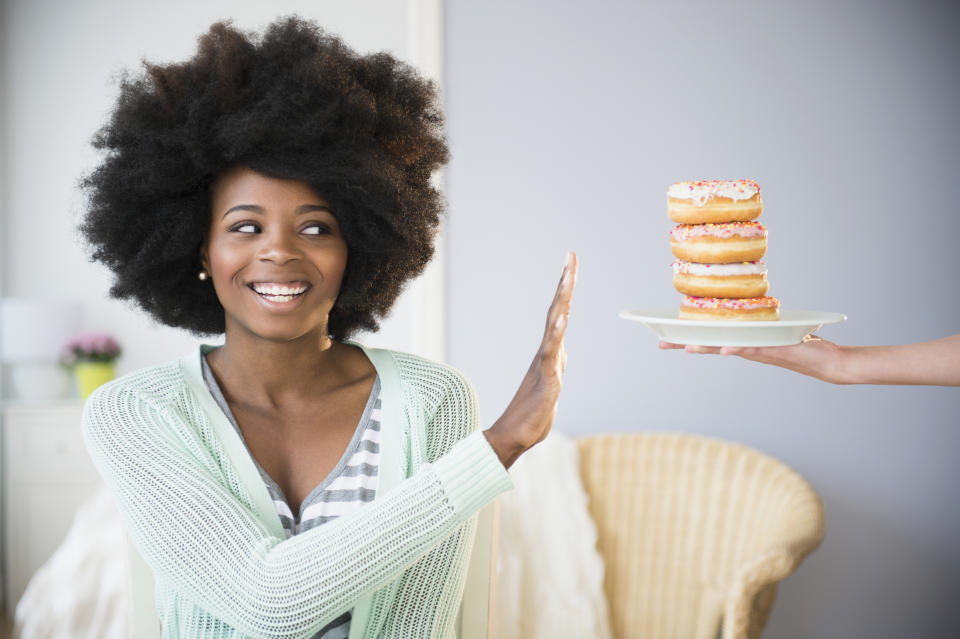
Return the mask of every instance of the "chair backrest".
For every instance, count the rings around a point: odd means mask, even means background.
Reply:
[[[498,539],[500,502],[498,497],[479,512],[477,532],[468,568],[463,598],[456,625],[459,639],[492,639],[495,575],[496,547]],[[155,586],[154,574],[127,535],[128,583],[128,626],[130,639],[161,639],[161,624],[154,604]]]
[[[598,529],[598,549],[606,565],[604,588],[609,604],[614,637],[715,639],[735,572],[758,548],[797,536],[797,525],[812,527],[807,538],[819,540],[822,535],[822,504],[808,483],[789,467],[771,457],[741,445],[698,436],[673,433],[638,433],[579,437],[582,482],[590,498],[590,511]],[[764,605],[772,606],[772,587],[763,594]]]

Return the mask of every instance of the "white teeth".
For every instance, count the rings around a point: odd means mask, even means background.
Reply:
[[[308,287],[303,285],[295,287],[281,286],[267,286],[256,284],[252,285],[256,292],[265,295],[271,295],[275,296],[280,295],[297,295],[305,291]]]

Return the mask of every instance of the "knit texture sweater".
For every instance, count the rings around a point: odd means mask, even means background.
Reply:
[[[84,405],[82,423],[85,442],[92,459],[116,501],[129,536],[155,578],[155,606],[164,638],[309,638],[344,611],[353,611],[349,638],[452,637],[480,508],[514,484],[478,427],[477,401],[471,383],[456,369],[408,354],[350,343],[364,350],[382,380],[381,462],[375,499],[352,513],[287,539],[268,491],[248,450],[203,381],[200,356],[214,347],[202,344],[183,358],[132,372],[97,388]]]

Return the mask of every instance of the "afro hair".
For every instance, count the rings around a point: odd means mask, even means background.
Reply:
[[[439,191],[431,185],[431,175],[449,159],[443,132],[443,118],[436,87],[411,66],[383,52],[361,56],[314,23],[292,15],[270,23],[261,36],[240,32],[228,21],[215,23],[199,38],[197,55],[185,63],[158,65],[144,61],[145,73],[138,77],[122,76],[119,96],[108,123],[93,137],[93,146],[105,152],[103,162],[80,181],[90,202],[79,229],[91,249],[90,261],[104,262],[116,276],[109,292],[113,298],[132,299],[160,323],[203,336],[225,332],[225,312],[209,282],[199,281],[200,251],[210,225],[210,187],[217,177],[234,166],[245,166],[270,177],[303,180],[332,204],[350,253],[339,295],[327,321],[330,336],[344,340],[358,330],[376,331],[408,280],[421,273],[433,254],[433,242],[445,204]]]

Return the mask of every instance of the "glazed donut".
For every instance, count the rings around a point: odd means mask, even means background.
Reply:
[[[744,320],[755,321],[779,319],[779,300],[773,297],[761,297],[738,299],[699,297],[686,295],[683,300],[679,312],[679,319],[702,320]]]
[[[679,224],[671,230],[671,248],[674,255],[681,260],[706,264],[724,264],[738,262],[748,262],[760,259],[767,250],[767,229],[761,224],[754,222],[732,222],[721,224]]]
[[[677,261],[672,264],[674,274],[673,283],[677,291],[686,295],[705,297],[728,298],[748,298],[765,296],[768,290],[767,269],[765,263],[757,261],[726,264],[705,264],[682,261]]]
[[[738,221],[752,221],[762,214],[762,203],[759,186],[754,180],[742,179],[738,180],[712,180],[676,182],[667,189],[669,217],[675,222],[686,224],[720,223]]]

